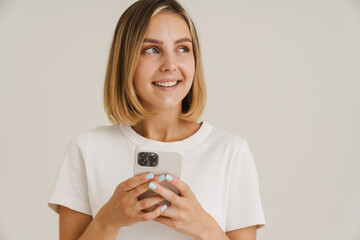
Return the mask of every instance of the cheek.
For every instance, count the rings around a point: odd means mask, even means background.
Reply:
[[[147,65],[145,64],[141,61],[139,61],[135,70],[134,74],[133,83],[135,88],[141,86],[145,82],[149,80],[145,77],[148,77],[149,75],[145,73],[148,73],[149,71]]]
[[[143,71],[141,70],[145,67],[143,63],[141,63],[143,62],[139,60],[136,67],[134,74],[134,78],[135,76],[138,80],[139,79],[141,78],[141,74]]]
[[[134,76],[136,75],[138,78],[143,80],[144,81],[148,80],[149,78],[152,74],[156,68],[156,63],[149,61],[139,59],[138,63],[135,70]],[[146,78],[148,79],[143,79]]]
[[[195,71],[195,63],[194,59],[189,59],[186,63],[185,70],[186,68],[186,76],[188,80],[190,80],[191,83],[194,77]]]

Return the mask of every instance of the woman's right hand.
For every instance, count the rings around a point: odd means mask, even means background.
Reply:
[[[100,209],[94,219],[109,231],[119,231],[122,226],[130,226],[138,222],[147,221],[151,220],[161,215],[161,210],[162,206],[157,206],[154,210],[144,213],[140,210],[146,209],[144,210],[154,209],[149,207],[151,207],[160,202],[166,199],[159,195],[139,200],[137,197],[150,189],[148,186],[150,181],[156,180],[161,175],[157,175],[152,178],[148,179],[145,177],[150,173],[148,172],[130,178],[120,183],[116,188],[114,193],[107,203]]]

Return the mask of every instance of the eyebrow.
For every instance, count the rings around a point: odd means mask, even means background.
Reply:
[[[163,41],[158,40],[149,38],[145,38],[143,42],[145,43],[146,42],[158,44],[162,45],[163,43]],[[182,38],[175,41],[173,42],[176,44],[184,42],[188,42],[192,43],[192,41],[188,38],[184,37],[186,38]]]

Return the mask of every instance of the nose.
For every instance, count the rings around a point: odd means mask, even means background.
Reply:
[[[164,72],[168,71],[172,72],[176,71],[177,66],[176,63],[174,56],[170,55],[172,54],[167,54],[165,55],[164,56],[164,61],[162,65],[161,66],[161,71]]]

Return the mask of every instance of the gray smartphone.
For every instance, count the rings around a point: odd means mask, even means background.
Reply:
[[[134,176],[143,173],[147,172],[151,172],[155,175],[160,174],[167,174],[174,175],[181,179],[181,171],[183,155],[181,152],[172,151],[156,150],[153,148],[138,146],[135,151]],[[138,197],[139,200],[149,197],[159,195],[150,189],[139,196]],[[169,182],[165,181],[161,183],[161,185],[179,195],[179,191],[172,185]],[[156,204],[159,205],[167,204],[168,207],[172,204],[169,201],[165,200]]]

